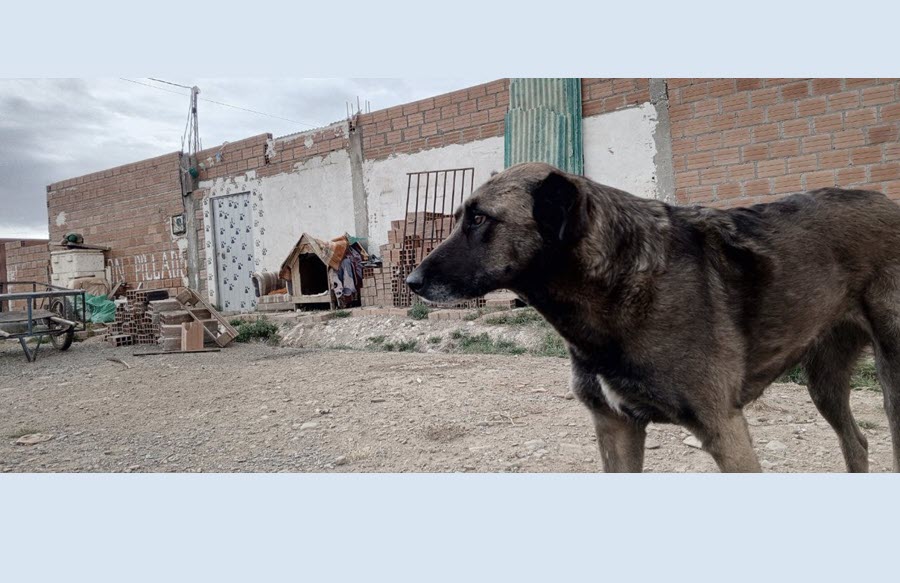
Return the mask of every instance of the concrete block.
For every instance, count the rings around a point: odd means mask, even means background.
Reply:
[[[167,351],[181,351],[181,339],[180,335],[176,338],[167,338],[161,337],[158,342],[158,344],[162,350]]]
[[[187,311],[181,310],[176,311],[164,312],[159,314],[160,325],[174,325],[192,321],[193,319]]]
[[[182,310],[182,306],[176,299],[169,299],[165,300],[150,301],[148,305],[151,310],[158,313]]]

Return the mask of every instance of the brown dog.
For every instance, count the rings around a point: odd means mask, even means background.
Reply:
[[[873,345],[893,442],[894,471],[900,467],[900,209],[879,192],[827,189],[789,196],[777,202],[727,210],[673,206],[635,196],[541,164],[522,164],[492,177],[457,211],[458,227],[406,280],[413,291],[426,299],[444,302],[476,297],[500,288],[514,290],[545,317],[567,342],[572,360],[572,390],[592,412],[605,471],[642,471],[646,424],[652,422],[681,424],[695,434],[723,471],[760,471],[742,410],[786,370],[800,362],[809,376],[809,391],[819,411],[837,432],[849,472],[868,470],[867,441],[854,420],[849,405],[849,378],[864,346]]]

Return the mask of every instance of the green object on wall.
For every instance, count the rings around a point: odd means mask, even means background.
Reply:
[[[583,174],[583,160],[581,98],[581,80],[577,78],[517,78],[510,81],[510,106],[506,115],[505,134],[505,167],[525,162],[546,162],[570,173]]]

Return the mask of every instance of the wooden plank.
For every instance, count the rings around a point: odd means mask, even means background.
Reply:
[[[107,296],[107,300],[113,300],[126,283],[124,282],[117,282],[113,288]]]
[[[109,251],[112,249],[107,246],[94,245],[81,243],[74,243],[69,242],[65,243],[53,243],[49,246],[57,247],[61,247],[69,249],[81,249],[94,250]]]
[[[202,323],[198,321],[182,323],[181,346],[182,351],[195,351],[203,348],[204,328]]]
[[[184,288],[176,297],[181,303],[187,306],[194,306],[199,305],[206,309],[225,331],[224,333],[217,336],[212,337],[220,347],[224,347],[237,337],[238,333],[236,329],[216,310],[201,297],[197,292],[190,288]],[[201,320],[189,308],[189,312],[195,320]]]
[[[0,323],[21,323],[29,321],[27,311],[17,311],[5,312],[0,313]],[[57,316],[56,313],[48,310],[38,309],[34,309],[32,312],[32,320],[38,320],[45,319]]]
[[[165,355],[185,354],[200,353],[220,352],[221,348],[202,348],[202,349],[187,351],[160,351],[138,352],[133,353],[133,356]]]

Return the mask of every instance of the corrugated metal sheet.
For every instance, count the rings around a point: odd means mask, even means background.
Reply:
[[[579,174],[583,173],[583,161],[581,127],[581,79],[551,78],[522,78],[510,80],[510,108],[506,116],[505,145],[505,166],[509,167],[518,163],[538,161],[552,164],[566,171]]]

